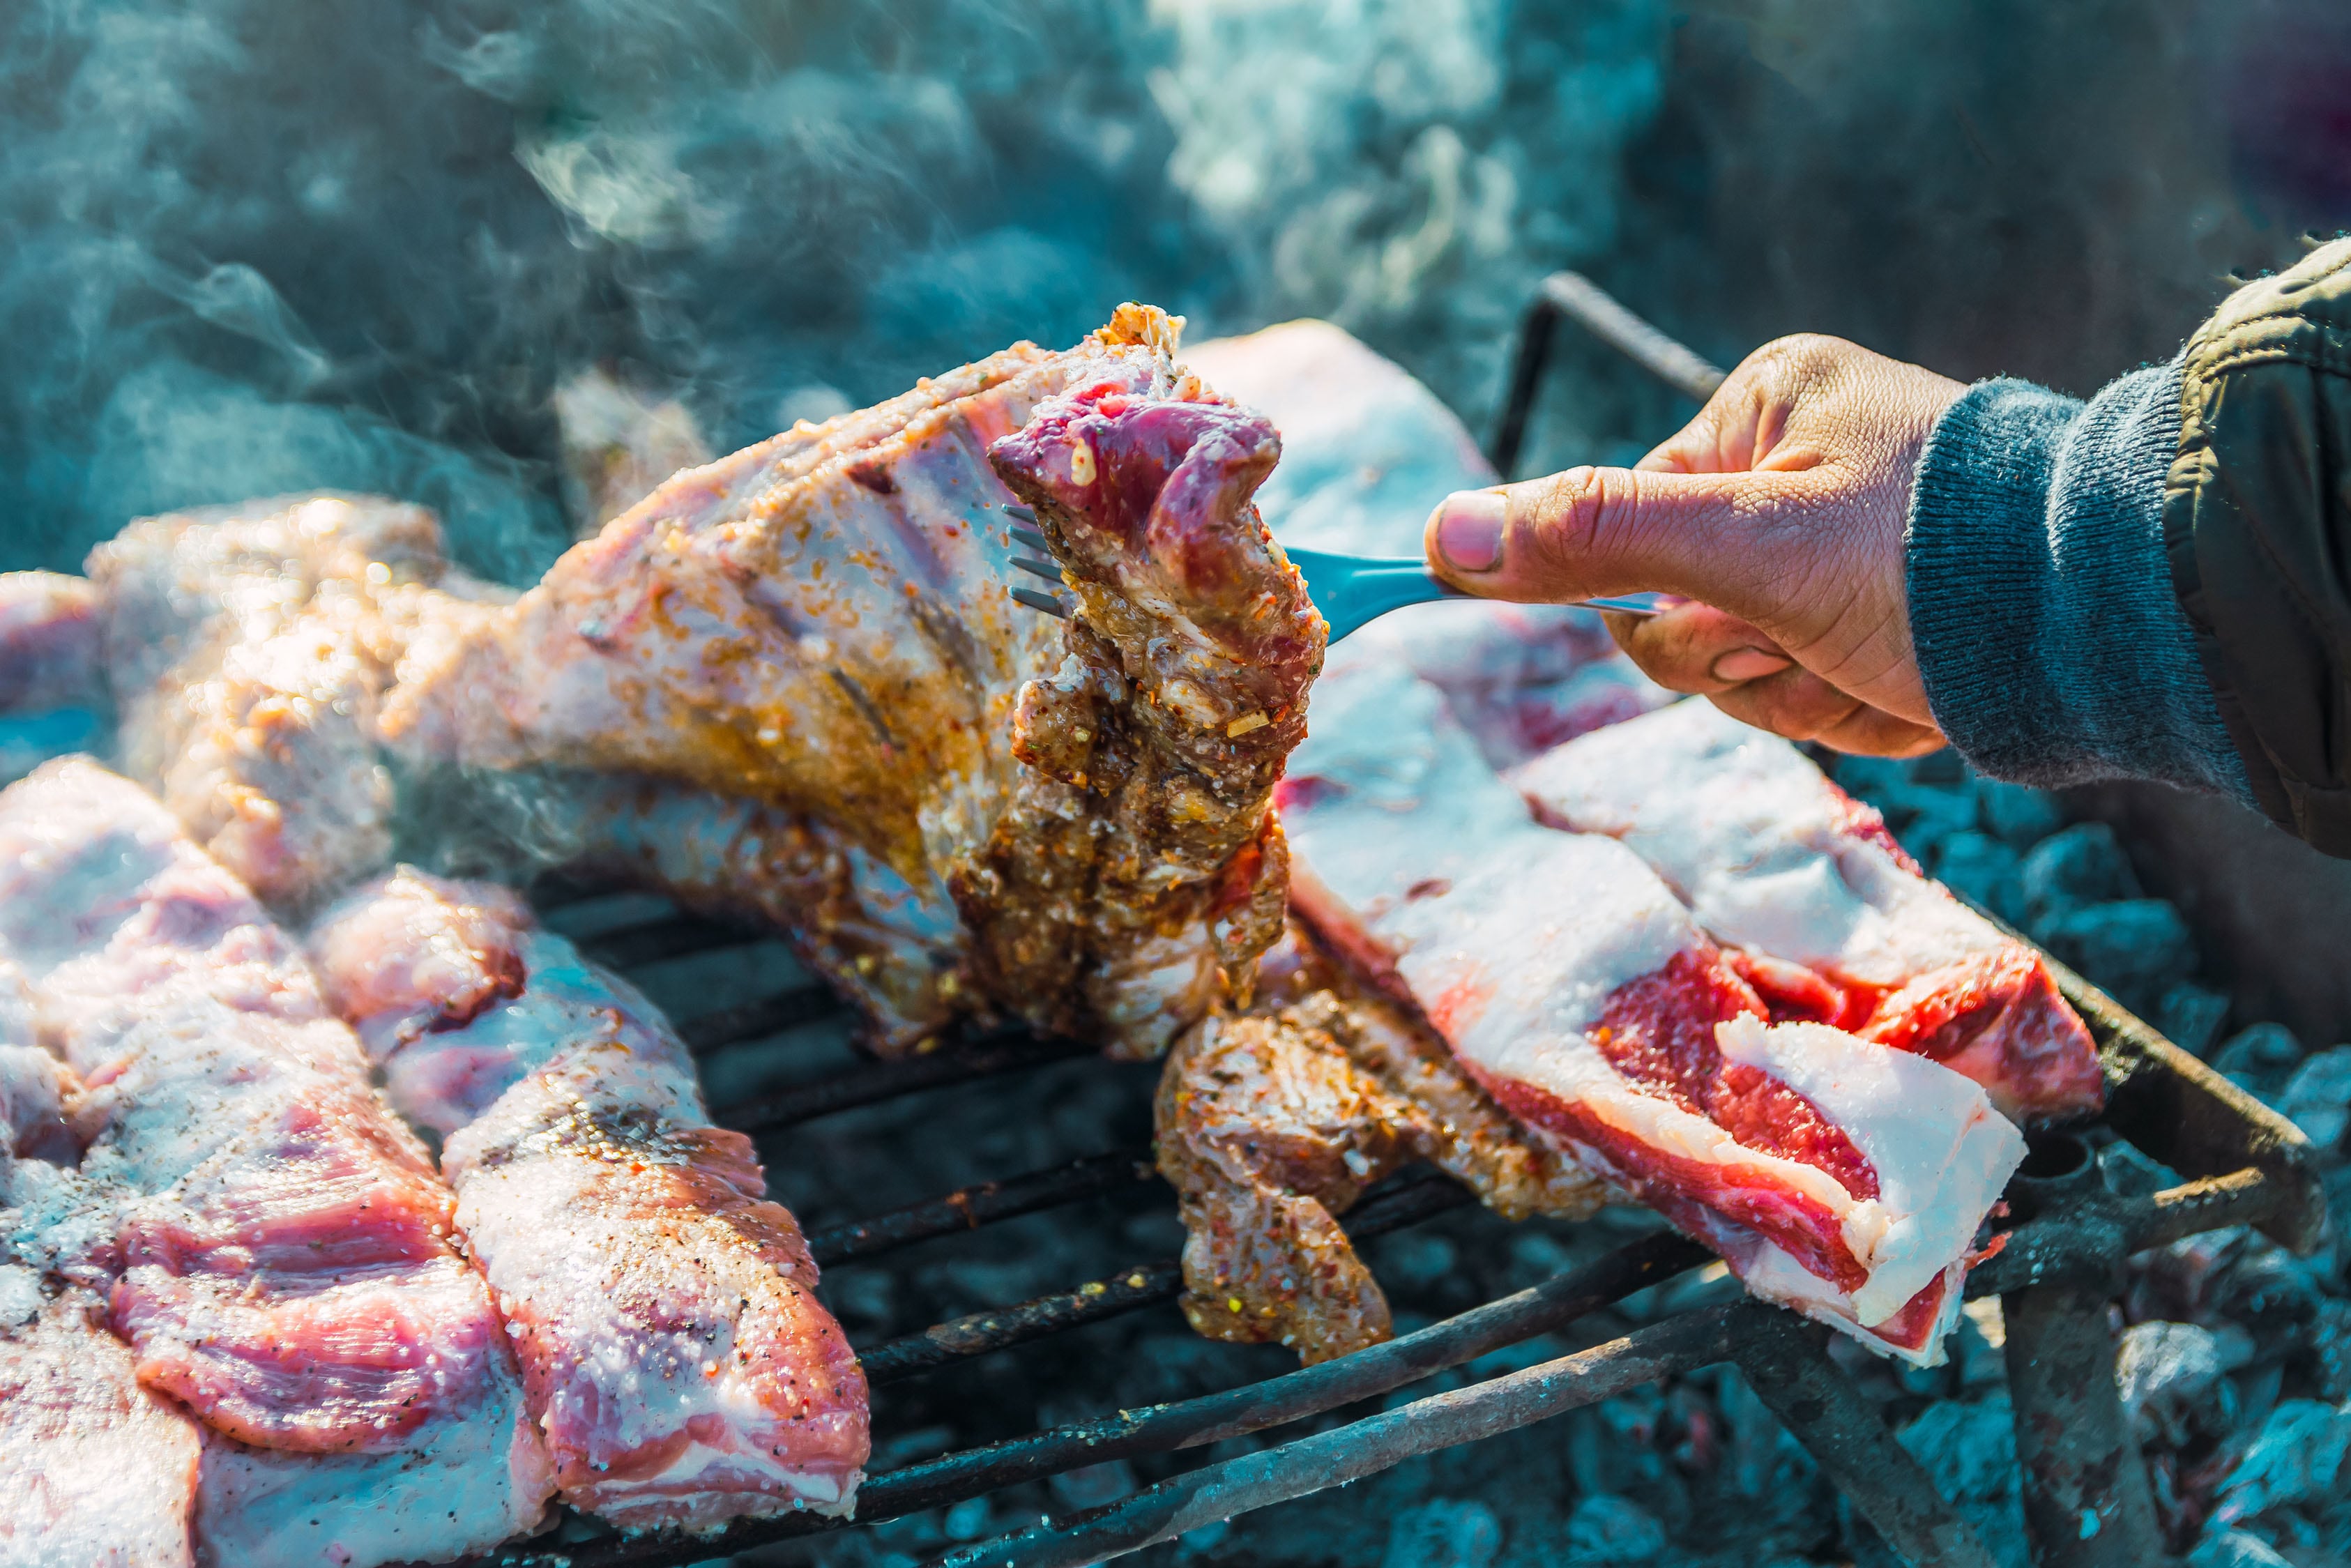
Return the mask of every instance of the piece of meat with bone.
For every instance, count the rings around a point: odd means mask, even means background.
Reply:
[[[1923,1364],[1939,1359],[1975,1234],[2023,1153],[2022,1139],[1972,1082],[1933,1061],[1817,1024],[1769,1024],[1762,1002],[1657,875],[1613,839],[1547,830],[1484,761],[1432,687],[1373,651],[1317,687],[1315,733],[1295,757],[1280,808],[1299,856],[1295,908],[1344,958],[1422,1011],[1465,1067],[1517,1119],[1719,1249],[1751,1291],[1826,1320],[1881,1349]]]
[[[552,1486],[504,1333],[482,1281],[453,1243],[453,1200],[419,1145],[369,1087],[366,1061],[350,1030],[329,1015],[296,946],[155,800],[87,759],[62,759],[0,793],[0,953],[23,969],[46,1034],[88,1088],[77,1117],[98,1126],[80,1176],[116,1195],[110,1324],[130,1342],[141,1384],[178,1399],[206,1427],[198,1529],[207,1539],[243,1542],[235,1560],[249,1562],[431,1560],[485,1549],[538,1522]],[[274,1503],[284,1510],[264,1526],[254,1511]]]
[[[1871,810],[1845,795],[1795,747],[1694,699],[1563,745],[1510,775],[1546,821],[1621,841],[1675,888],[1712,936],[1753,956],[1747,971],[1777,1018],[1813,1019],[1931,1059],[1980,1083],[2004,1114],[2031,1123],[2095,1113],[2104,1103],[2104,1082],[2094,1043],[2038,955],[1928,880]]]
[[[1212,1339],[1290,1344],[1311,1364],[1390,1338],[1393,1324],[1384,1294],[1336,1221],[1373,1183],[1411,1160],[1425,1160],[1453,1175],[1510,1219],[1542,1213],[1583,1218],[1602,1202],[1601,1184],[1516,1126],[1460,1070],[1444,1049],[1383,998],[1316,988],[1280,1006],[1269,996],[1251,1015],[1205,1019],[1172,1051],[1156,1100],[1158,1166],[1180,1195],[1186,1228],[1184,1312],[1197,1331]]]
[[[420,764],[589,769],[663,779],[773,809],[837,868],[839,892],[794,919],[813,964],[837,977],[847,956],[881,1046],[902,1050],[962,1015],[1008,1015],[1145,1055],[1162,1049],[1278,936],[1283,858],[1265,796],[1300,728],[1322,623],[1247,499],[1279,450],[1268,425],[1217,399],[1171,362],[1176,326],[1155,310],[1126,306],[1105,329],[1062,354],[1021,344],[876,408],[792,432],[671,481],[564,559],[517,603],[428,659],[413,653],[384,711],[384,732]],[[1026,485],[1081,601],[1067,627],[1010,597],[1013,490]],[[906,932],[906,907],[955,909],[959,940],[947,946]]]
[[[443,573],[438,525],[422,507],[370,498],[320,493],[143,518],[91,553],[87,570],[103,605],[105,656],[120,715],[120,748],[125,771],[154,789],[208,852],[268,903],[295,909],[390,859],[392,783],[377,755],[373,717],[404,638],[384,613],[383,594]]]
[[[841,1515],[850,1511],[869,1448],[866,1385],[839,1326],[814,1297],[818,1270],[789,1213],[769,1200],[748,1139],[709,1125],[684,1045],[644,998],[537,925],[518,898],[496,885],[451,882],[404,869],[339,902],[312,931],[311,947],[336,1008],[355,1025],[402,1113],[446,1136],[443,1166],[457,1194],[456,1222],[504,1313],[565,1500],[622,1526],[712,1527],[730,1518],[803,1508]]]

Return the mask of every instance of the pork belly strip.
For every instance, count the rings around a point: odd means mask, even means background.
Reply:
[[[853,988],[883,1049],[903,1049],[962,1016],[1010,1016],[1146,1055],[1164,1048],[1278,932],[1282,856],[1262,798],[1290,739],[1320,625],[1247,501],[1275,452],[1270,433],[1174,369],[1174,325],[1156,311],[1128,306],[1106,329],[1062,354],[1020,344],[873,409],[796,431],[674,478],[565,558],[511,609],[430,651],[412,645],[384,713],[383,729],[413,762],[514,770],[550,767],[652,778],[768,810],[831,867],[827,893],[791,921],[816,964],[838,950],[866,980]],[[988,455],[1051,398],[1074,389],[1123,389],[1138,399],[1104,440],[1126,507],[1088,549],[1132,549],[1139,576],[1087,600],[1070,628],[1012,601],[1010,491]],[[1199,650],[1192,680],[1123,662],[1150,624],[1168,646]],[[958,940],[936,941],[929,920],[941,905],[954,909]]]
[[[0,953],[23,967],[47,1036],[89,1090],[82,1116],[103,1119],[80,1175],[119,1195],[113,1238],[121,1266],[109,1300],[110,1325],[130,1343],[141,1384],[178,1399],[206,1427],[200,1534],[238,1535],[239,1468],[283,1469],[298,1486],[319,1457],[332,1456],[340,1481],[318,1492],[304,1518],[354,1563],[478,1551],[538,1522],[551,1488],[544,1457],[524,1416],[520,1383],[484,1285],[453,1245],[452,1199],[418,1145],[368,1086],[366,1062],[350,1030],[328,1014],[294,944],[153,798],[84,758],[49,763],[0,795]],[[398,1540],[387,1539],[381,1511],[402,1496],[436,1500]]]
[[[1441,1042],[1427,1039],[1383,998],[1338,994],[1320,984],[1290,1000],[1268,997],[1251,1015],[1205,1019],[1171,1052],[1155,1103],[1158,1167],[1180,1194],[1186,1235],[1183,1311],[1198,1333],[1225,1341],[1291,1344],[1310,1364],[1391,1338],[1392,1320],[1384,1296],[1337,1222],[1368,1186],[1410,1160],[1425,1159],[1463,1180],[1491,1207],[1513,1219],[1540,1212],[1583,1218],[1602,1202],[1601,1186],[1565,1158],[1522,1133],[1454,1063]]]
[[[381,1066],[392,1099],[411,1120],[447,1135],[443,1166],[457,1194],[456,1221],[503,1313],[566,1501],[626,1527],[673,1524],[701,1530],[733,1517],[804,1508],[837,1514],[849,1511],[870,1448],[866,1386],[841,1330],[813,1295],[819,1273],[791,1215],[770,1200],[748,1138],[709,1125],[684,1046],[648,1001],[537,925],[511,892],[402,871],[351,895],[324,915],[310,942],[330,994]]]
[[[2040,957],[1927,878],[1871,810],[1844,794],[1791,744],[1740,724],[1703,701],[1689,701],[1562,745],[1510,776],[1547,822],[1617,838],[1673,886],[1716,939],[1810,972],[1788,977],[1782,966],[1757,965],[1750,972],[1780,1017],[1808,1017],[1937,1061],[1983,1085],[1995,1105],[2013,1119],[2034,1122],[2093,1113],[2104,1104],[2104,1083],[2094,1044]]]
[[[1656,875],[1615,841],[1541,828],[1448,716],[1436,689],[1374,654],[1325,678],[1317,694],[1316,733],[1294,759],[1281,810],[1300,856],[1295,906],[1343,956],[1420,1009],[1473,1076],[1511,1113],[1603,1176],[1719,1248],[1753,1292],[1799,1308],[1914,1361],[1938,1359],[1974,1234],[2022,1154],[2022,1140],[1973,1082],[1935,1062],[1816,1024],[1770,1025],[1762,1001]]]

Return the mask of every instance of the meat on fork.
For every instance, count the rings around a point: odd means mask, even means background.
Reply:
[[[866,1385],[839,1326],[814,1297],[818,1270],[789,1213],[764,1197],[764,1177],[747,1137],[709,1125],[684,1045],[644,998],[539,926],[510,892],[402,871],[355,893],[322,916],[310,943],[337,1009],[355,1024],[403,1114],[447,1136],[443,1166],[457,1194],[456,1223],[501,1307],[565,1500],[620,1525],[710,1528],[732,1517],[805,1508],[837,1515],[850,1511],[869,1447]]]
[[[1402,666],[1372,656],[1327,676],[1317,691],[1318,727],[1283,785],[1283,817],[1301,856],[1294,894],[1301,915],[1360,972],[1420,1009],[1467,1070],[1519,1121],[1719,1250],[1752,1291],[1817,1315],[1878,1347],[1924,1364],[1939,1359],[1976,1233],[2024,1147],[1977,1084],[1933,1061],[1813,1022],[1771,1025],[1762,1001],[1656,874],[1614,840],[1542,828],[1446,713],[1441,695]]]
[[[49,1038],[89,1090],[78,1119],[102,1122],[79,1174],[111,1192],[110,1323],[130,1343],[140,1383],[178,1399],[204,1427],[198,1512],[199,1542],[218,1560],[256,1563],[426,1561],[485,1549],[538,1521],[552,1484],[539,1439],[525,1417],[520,1381],[486,1288],[452,1240],[453,1199],[420,1147],[371,1090],[359,1041],[329,1013],[294,944],[154,800],[84,758],[47,765],[0,795],[0,954],[22,967]]]
[[[1019,345],[868,411],[796,431],[675,478],[566,557],[511,609],[425,656],[413,650],[385,709],[384,730],[413,759],[512,768],[549,766],[650,777],[750,801],[779,814],[841,889],[794,921],[811,962],[869,1005],[878,1042],[901,1049],[962,1014],[1012,1015],[1054,1030],[1100,1031],[1133,1052],[1161,1050],[1277,932],[1282,859],[1262,796],[1298,727],[1321,624],[1246,500],[1276,452],[1270,432],[1172,366],[1173,325],[1156,311],[1129,306],[1103,331],[1063,354]],[[1066,418],[1098,423],[1107,483],[1070,491],[1071,506],[1111,506],[1081,538],[1058,509],[1047,530],[1082,547],[1062,563],[1095,580],[1068,630],[1011,599],[1011,494],[997,470],[1036,477],[1076,448],[991,447],[1065,392],[1091,399]],[[1178,669],[1124,664],[1150,624],[1183,653]],[[1138,552],[1123,609],[1099,565],[1103,550]],[[953,942],[909,935],[905,911],[956,913]],[[1269,674],[1237,673],[1233,654],[1273,654]]]
[[[1980,1083],[2003,1113],[2036,1123],[2093,1113],[2104,1103],[2104,1081],[2094,1043],[2039,956],[1928,879],[1870,809],[1850,799],[1791,744],[1742,725],[1705,702],[1692,700],[1560,746],[1510,776],[1547,821],[1616,837],[1675,887],[1714,937],[1746,950],[1744,967],[1778,1016],[1827,1022],[1936,1061]]]
[[[1286,1004],[1270,996],[1252,1015],[1206,1019],[1171,1053],[1155,1103],[1159,1169],[1179,1191],[1186,1230],[1183,1309],[1196,1330],[1217,1340],[1292,1344],[1310,1364],[1390,1338],[1393,1324],[1384,1294],[1336,1221],[1371,1185],[1409,1160],[1424,1159],[1457,1176],[1507,1218],[1542,1213],[1583,1218],[1602,1201],[1601,1185],[1517,1126],[1390,1002],[1318,988]]]

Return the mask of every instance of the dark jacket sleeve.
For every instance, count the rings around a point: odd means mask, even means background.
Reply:
[[[2351,857],[2351,239],[2325,246],[2291,270],[2240,289],[2193,338],[2183,358],[2179,444],[2165,484],[2161,524],[2173,585],[2222,721],[2241,757],[2254,800],[2277,822],[2330,854]]]

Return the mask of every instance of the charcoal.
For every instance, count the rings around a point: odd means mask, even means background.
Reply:
[[[2351,1302],[2334,1296],[2322,1301],[2309,1328],[2304,1373],[2313,1391],[2320,1397],[2338,1403],[2351,1398]]]
[[[1933,874],[1953,891],[2010,921],[2022,917],[2021,857],[2011,844],[1980,831],[1956,832],[1944,840],[1932,866]]]
[[[2152,1012],[2163,993],[2196,963],[2193,939],[2178,910],[2166,900],[2132,898],[2111,902],[2081,904],[2043,916],[2033,932],[2052,953],[2081,972],[2135,1011]]]
[[[1480,1501],[1439,1499],[1398,1511],[1391,1525],[1381,1568],[1488,1568],[1500,1551],[1504,1532],[1493,1510]]]
[[[986,1496],[962,1500],[946,1510],[942,1527],[949,1540],[972,1541],[990,1533],[991,1503]]]
[[[1972,833],[1979,818],[1972,791],[1963,785],[1950,788],[1931,788],[1912,784],[1903,798],[1909,813],[1900,836],[1904,844],[1917,858],[1934,859],[1942,846],[1959,835]]]
[[[1984,828],[2021,852],[2060,831],[2064,825],[2064,814],[2055,798],[2047,792],[2008,782],[1986,779],[1977,783],[1978,814]]]
[[[2110,826],[2093,822],[2070,827],[2040,842],[2024,857],[2021,873],[2028,925],[2037,934],[2040,924],[2080,906],[2137,899],[2143,891]]]
[[[2330,1153],[2336,1151],[2351,1116],[2351,1045],[2338,1046],[2308,1058],[2296,1068],[2279,1097],[2278,1109],[2294,1121],[2317,1149]]]
[[[1899,1441],[1915,1456],[1955,1510],[1975,1525],[2001,1568],[2031,1568],[2031,1556],[2024,1531],[2011,1404],[2005,1393],[1995,1393],[1975,1402],[1946,1400],[1929,1406],[1899,1432]]]
[[[2213,1519],[2222,1526],[2254,1518],[2274,1508],[2334,1498],[2346,1455],[2351,1453],[2351,1412],[2314,1399],[2286,1399],[2270,1412],[2258,1436],[2222,1485]]]
[[[1568,1522],[1565,1559],[1567,1563],[1602,1568],[1606,1565],[1656,1563],[1666,1552],[1667,1542],[1665,1528],[1653,1515],[1624,1497],[1603,1494],[1584,1497],[1577,1505]]]
[[[2192,1054],[2202,1056],[2209,1051],[2225,1024],[2231,1006],[2228,997],[2191,981],[2182,981],[2165,991],[2149,1020],[2168,1038]]]
[[[2258,1536],[2242,1530],[2224,1530],[2207,1536],[2186,1559],[2187,1568],[2294,1568],[2292,1562]]]
[[[2132,1325],[2124,1334],[2118,1355],[2116,1375],[2126,1409],[2131,1416],[2141,1445],[2179,1448],[2198,1433],[2223,1430],[2233,1416],[2234,1390],[2229,1383],[2222,1343],[2210,1330],[2196,1324],[2158,1321]]]
[[[2230,1038],[2211,1058],[2211,1066],[2242,1087],[2266,1098],[2278,1094],[2304,1053],[2300,1040],[2283,1024],[2265,1022],[2254,1024]]]
[[[1104,1463],[1084,1467],[1050,1477],[1049,1490],[1063,1510],[1074,1512],[1103,1506],[1133,1492],[1139,1485],[1133,1467],[1123,1459],[1113,1459]]]

